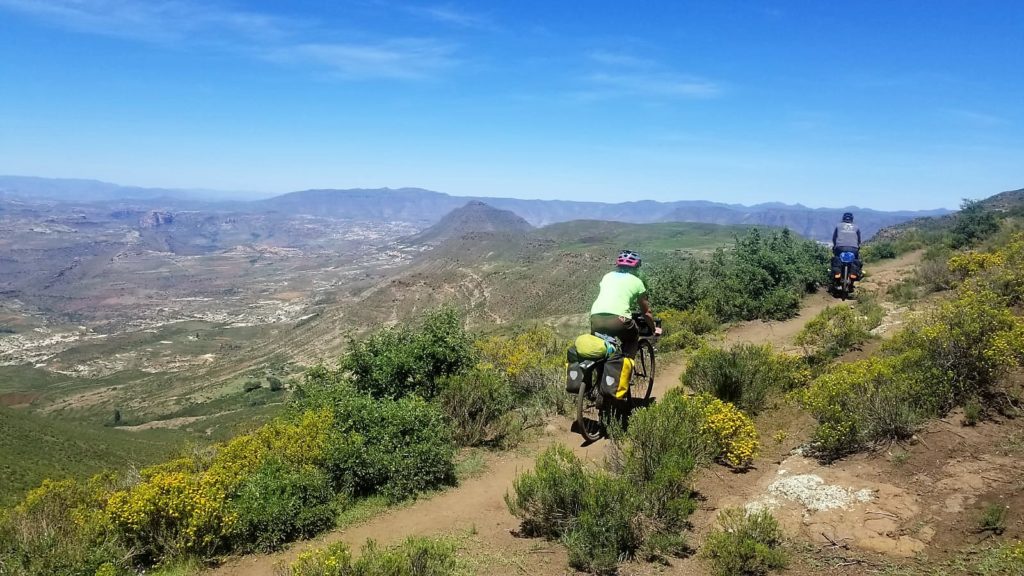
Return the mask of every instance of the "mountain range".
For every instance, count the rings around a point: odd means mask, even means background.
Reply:
[[[854,207],[834,208],[811,208],[797,204],[769,203],[748,206],[707,201],[684,201],[662,202],[646,200],[615,203],[457,196],[416,188],[348,189],[323,189],[299,191],[263,199],[242,200],[239,193],[130,187],[89,180],[52,179],[14,176],[0,176],[0,197],[71,202],[133,202],[137,204],[195,210],[200,202],[208,200],[203,206],[207,209],[253,212],[276,212],[291,215],[305,215],[371,222],[404,221],[427,227],[437,223],[447,214],[471,202],[483,202],[493,207],[512,212],[533,226],[583,219],[640,223],[663,222],[693,222],[732,225],[756,225],[786,227],[806,237],[825,241],[844,211],[853,211],[865,235],[869,237],[879,230],[915,218],[947,214],[947,209],[887,212]]]

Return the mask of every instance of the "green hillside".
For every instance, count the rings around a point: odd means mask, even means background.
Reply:
[[[0,505],[8,505],[18,500],[24,491],[38,485],[44,478],[83,477],[109,469],[123,470],[132,465],[141,466],[165,459],[180,448],[187,434],[174,430],[152,430],[132,432],[110,428],[80,426],[19,409],[13,409],[0,406]]]

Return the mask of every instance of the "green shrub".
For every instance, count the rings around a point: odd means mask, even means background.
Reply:
[[[995,384],[1013,368],[1019,365],[1024,344],[1024,324],[1008,309],[997,295],[989,291],[966,287],[960,290],[956,299],[943,304],[920,320],[900,332],[887,346],[887,352],[892,355],[904,354],[916,364],[913,368],[916,372],[934,375],[936,379],[929,385],[929,395],[940,410],[944,412],[974,397],[986,399],[993,397]]]
[[[573,522],[571,530],[564,534],[562,539],[568,549],[570,566],[579,570],[595,574],[616,574],[619,560],[631,558],[645,543],[646,527],[643,518],[643,497],[640,487],[631,483],[625,478],[598,472],[589,476],[589,482],[584,494],[579,516]]]
[[[821,245],[798,238],[788,231],[767,231],[753,229],[738,238],[731,251],[720,250],[707,260],[689,259],[652,268],[648,276],[648,283],[652,304],[657,309],[706,310],[718,321],[789,318],[798,312],[800,297],[827,281],[828,252]]]
[[[334,415],[334,428],[344,434],[353,434],[362,439],[359,452],[352,460],[345,463],[347,473],[351,475],[352,489],[357,496],[382,494],[394,501],[402,500],[422,491],[453,484],[455,480],[454,468],[455,446],[448,420],[439,406],[413,395],[397,400],[371,398],[348,386],[331,386],[318,390],[310,389],[308,396],[300,403],[299,407],[328,407]]]
[[[292,467],[278,460],[270,460],[242,481],[231,503],[232,512],[237,517],[232,536],[237,549],[248,551],[271,551],[296,538],[310,536],[333,526],[337,512],[333,504],[334,494],[328,476],[319,469],[310,467]]]
[[[656,504],[652,503],[646,486],[625,475],[587,469],[570,450],[555,444],[538,457],[535,469],[519,476],[514,483],[513,494],[505,495],[509,510],[521,520],[521,531],[524,535],[560,539],[568,548],[570,566],[596,574],[614,574],[619,561],[641,553],[646,556],[677,554],[686,549],[681,534],[683,522],[679,518],[692,512],[694,504],[689,498],[689,480],[660,478],[666,484],[672,481],[686,486],[686,494],[676,498],[664,508],[676,515],[673,523],[657,516]],[[660,473],[670,473],[669,467],[662,467]]]
[[[756,413],[763,409],[770,393],[774,390],[783,391],[799,387],[807,381],[809,375],[799,359],[774,352],[769,345],[738,344],[727,350],[711,348],[702,348],[691,357],[687,368],[682,377],[682,383],[697,392],[710,394],[722,400],[735,404],[747,412]]]
[[[873,317],[863,314],[862,310],[847,306],[831,306],[826,308],[807,323],[796,336],[795,343],[803,347],[808,358],[815,363],[821,363],[838,357],[873,337],[869,331],[880,323],[881,317],[877,315]]]
[[[506,494],[505,499],[509,511],[521,521],[521,531],[523,535],[556,539],[566,533],[581,511],[589,481],[588,474],[582,463],[569,449],[559,445],[553,445],[539,455],[533,470],[522,474],[514,481],[512,494]]]
[[[784,568],[787,563],[786,553],[782,548],[783,534],[777,522],[767,510],[747,514],[743,509],[733,508],[721,512],[718,519],[719,528],[709,535],[702,554],[710,561],[714,574],[721,576],[738,576],[742,575],[763,576],[771,571]]]
[[[965,198],[961,204],[960,211],[954,215],[954,225],[952,231],[952,241],[953,247],[958,248],[975,244],[996,233],[999,229],[999,222],[996,213],[986,208],[982,202]]]
[[[984,407],[980,401],[976,398],[970,398],[964,405],[963,410],[964,408],[963,424],[966,426],[975,426],[979,422],[980,422],[984,414]]]
[[[692,476],[697,469],[705,466],[718,457],[718,440],[706,424],[704,411],[700,405],[679,393],[669,393],[660,402],[632,414],[629,428],[625,435],[615,438],[614,448],[610,461],[613,469],[621,475],[631,484],[644,487],[645,508],[649,516],[661,523],[663,530],[680,530],[694,508],[692,497]]]
[[[807,388],[796,393],[801,403],[818,421],[818,426],[812,436],[811,448],[822,460],[830,461],[857,450],[872,442],[884,440],[898,440],[908,438],[929,412],[928,408],[921,405],[928,375],[908,379],[903,357],[875,357],[861,361],[837,365],[814,380]]]
[[[1006,528],[1006,518],[1009,510],[1007,505],[993,503],[986,506],[981,515],[978,522],[978,531],[981,532],[989,531],[998,535],[1002,534]]]
[[[0,573],[29,576],[65,576],[92,575],[103,569],[113,575],[128,574],[130,551],[117,536],[102,511],[105,479],[98,477],[84,485],[72,480],[44,481],[41,486],[29,492],[20,504],[8,511],[0,511]]]
[[[885,259],[895,259],[898,255],[896,245],[890,241],[883,241],[881,242],[873,242],[864,247],[861,251],[861,257],[863,261],[867,263],[876,262]]]
[[[450,540],[434,538],[410,538],[400,545],[383,548],[370,541],[365,545],[359,558],[354,560],[347,546],[341,541],[325,548],[300,554],[296,560],[289,565],[279,566],[276,571],[277,576],[456,576],[469,573],[458,558],[456,544]]]
[[[656,315],[662,320],[664,335],[659,341],[658,346],[659,350],[668,351],[696,348],[702,343],[702,336],[714,331],[719,327],[720,323],[713,313],[705,308],[701,307],[690,310],[675,310],[671,309],[662,311]]]
[[[456,442],[462,446],[499,445],[507,446],[515,443],[521,435],[524,421],[520,413],[514,411],[515,403],[510,383],[503,374],[493,369],[478,368],[468,372],[448,377],[441,384],[443,390],[438,399],[442,408],[452,423]]]
[[[438,383],[441,378],[457,373],[473,365],[475,361],[475,349],[471,338],[462,325],[462,316],[453,308],[442,308],[424,315],[416,324],[381,328],[363,340],[350,340],[348,353],[341,359],[340,370],[350,375],[357,388],[377,398],[399,398],[409,394],[416,394],[429,400],[440,392]]]

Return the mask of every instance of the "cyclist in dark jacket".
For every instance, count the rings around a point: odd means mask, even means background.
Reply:
[[[859,256],[859,252],[861,244],[861,232],[858,226],[853,223],[853,214],[847,211],[842,217],[842,222],[835,227],[832,238],[833,251],[832,270],[834,276],[841,270],[842,264],[839,257],[843,252],[852,252],[854,256],[853,270],[859,278],[862,272],[862,263]]]
[[[835,227],[832,238],[833,252],[836,256],[843,252],[853,252],[859,256],[859,252],[861,244],[861,233],[859,227],[853,223],[853,215],[849,211],[843,214],[841,223]]]

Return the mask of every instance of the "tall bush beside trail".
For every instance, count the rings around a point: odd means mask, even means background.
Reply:
[[[237,520],[231,534],[235,549],[246,551],[271,551],[296,538],[311,536],[333,526],[337,515],[330,479],[321,469],[307,466],[301,467],[289,466],[278,460],[269,460],[241,482],[230,506]]]
[[[648,516],[660,523],[659,532],[681,531],[684,523],[694,508],[692,496],[692,477],[696,470],[706,466],[719,456],[719,440],[706,424],[705,412],[700,405],[682,394],[671,392],[659,402],[632,415],[627,433],[614,439],[614,448],[610,461],[611,467],[630,484],[643,487],[645,507]]]
[[[1019,366],[1024,355],[1024,323],[1005,307],[1003,300],[992,291],[969,288],[960,289],[957,299],[943,304],[919,322],[900,332],[886,347],[889,354],[907,354],[916,360],[918,371],[939,374],[938,378],[932,384],[931,396],[945,411],[973,397],[989,398],[993,396],[995,384],[1013,368]]]
[[[515,400],[512,389],[506,377],[496,370],[481,367],[461,374],[447,377],[443,382],[438,402],[453,425],[455,441],[462,446],[498,445],[503,446],[516,441],[522,430],[524,422],[522,415],[515,410]]]
[[[727,350],[704,347],[691,356],[688,366],[681,379],[682,383],[697,392],[710,394],[720,399],[734,404],[746,411],[755,414],[763,409],[771,391],[787,391],[803,385],[809,380],[809,373],[805,365],[799,358],[774,352],[769,345],[738,344]]]
[[[815,363],[821,363],[838,357],[873,337],[870,331],[878,326],[881,320],[881,309],[877,305],[863,304],[867,301],[860,301],[856,307],[842,306],[829,306],[807,323],[796,336],[795,343],[803,347],[809,360]]]
[[[589,485],[583,493],[583,503],[579,515],[574,521],[571,529],[561,537],[568,550],[570,567],[593,574],[606,575],[616,574],[619,560],[633,557],[645,544],[648,532],[643,511],[644,497],[639,489],[622,478],[600,471],[589,475]]]
[[[340,371],[349,375],[357,388],[377,398],[397,398],[414,393],[429,400],[439,393],[438,381],[445,376],[457,373],[473,365],[476,360],[472,337],[464,330],[462,317],[456,309],[447,307],[427,313],[411,326],[384,327],[362,340],[350,339],[349,350],[340,363]]]
[[[811,449],[823,460],[830,461],[861,449],[869,443],[884,440],[898,440],[908,438],[932,409],[922,404],[927,401],[926,384],[930,379],[928,374],[908,374],[905,357],[874,357],[861,361],[838,365],[816,379],[806,388],[795,393],[804,408],[818,420],[818,426],[812,436]]]
[[[518,476],[514,481],[512,493],[504,496],[509,511],[521,521],[521,531],[523,535],[556,539],[566,533],[582,510],[584,495],[589,483],[588,472],[581,461],[567,448],[557,444],[548,448],[537,457],[534,469]]]
[[[758,229],[753,229],[738,238],[730,251],[720,250],[707,260],[689,260],[653,268],[648,280],[652,303],[658,309],[694,310],[700,307],[710,311],[721,321],[789,318],[797,312],[801,295],[813,290],[827,280],[828,253],[825,249],[813,242],[798,238],[787,230],[766,232]]]
[[[412,496],[419,492],[455,483],[454,465],[455,449],[452,429],[445,414],[437,404],[428,402],[417,396],[408,396],[397,400],[373,398],[360,393],[351,386],[334,382],[328,374],[325,385],[319,386],[320,375],[313,374],[304,385],[304,398],[295,404],[295,411],[330,410],[333,429],[347,438],[359,438],[358,449],[349,461],[350,450],[346,450],[341,471],[350,479],[352,492],[357,496],[381,494],[396,502]]]

